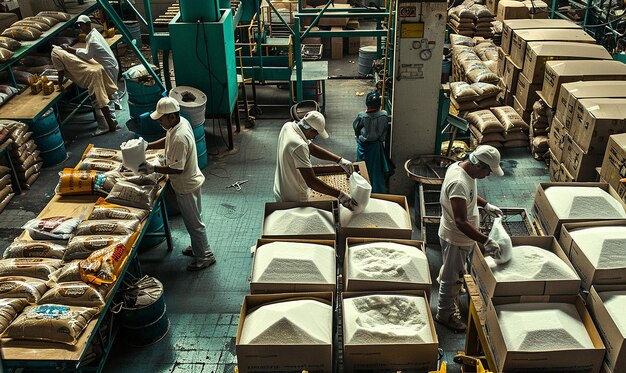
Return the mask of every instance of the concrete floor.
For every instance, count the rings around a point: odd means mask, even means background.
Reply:
[[[209,166],[203,170],[207,180],[202,187],[204,218],[217,264],[209,269],[195,273],[184,271],[189,259],[179,252],[190,243],[180,216],[172,218],[174,252],[167,252],[164,245],[142,253],[140,259],[144,273],[154,276],[163,283],[171,327],[166,337],[150,347],[130,348],[122,338],[117,340],[105,367],[106,372],[233,372],[236,364],[235,337],[242,299],[249,291],[248,282],[251,266],[250,246],[260,237],[264,203],[273,200],[272,191],[276,141],[280,126],[289,118],[286,108],[264,109],[264,114],[258,117],[255,129],[245,130],[235,136],[235,150],[227,152],[217,127],[219,123],[208,120],[206,125],[208,149],[210,153]],[[88,142],[99,146],[117,148],[121,142],[133,137],[126,129],[97,138],[88,137],[96,123],[79,123],[65,127],[70,157],[64,163],[44,170],[33,189],[15,198],[1,216],[0,231],[0,247],[6,247],[21,231],[21,225],[37,214],[53,194],[58,179],[57,172],[63,168],[75,166]],[[528,150],[509,150],[503,152],[505,176],[479,182],[479,193],[499,206],[530,208],[537,182],[548,180],[547,166],[530,158]],[[370,91],[373,81],[330,79],[327,84],[327,125],[331,138],[317,143],[336,153],[354,160],[355,150],[352,121],[357,112],[363,109],[364,98],[355,93]],[[448,372],[460,372],[460,368],[451,362],[456,351],[463,350],[465,335],[451,333],[437,324],[440,345],[449,364]],[[288,91],[269,87],[260,87],[260,103],[286,102]],[[358,65],[350,63],[356,57],[352,56],[339,63],[331,62],[331,70],[347,76],[356,71]],[[429,247],[427,251],[430,263],[432,278],[436,278],[441,262],[440,250]],[[225,188],[236,180],[249,180],[240,191]],[[436,310],[437,290],[435,285],[430,307]],[[120,124],[128,120],[128,112],[119,112]],[[416,227],[414,237],[421,237]],[[89,114],[81,118],[89,122]]]

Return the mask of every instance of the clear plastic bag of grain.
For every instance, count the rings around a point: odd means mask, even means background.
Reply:
[[[0,277],[0,298],[17,298],[24,299],[30,303],[36,303],[47,290],[48,288],[46,282],[40,279],[30,277],[18,276],[8,276],[6,277]]]
[[[55,216],[57,217],[38,218],[32,219],[25,224],[22,228],[27,230],[31,238],[37,240],[66,240],[70,238],[76,227],[82,220],[78,218],[67,217],[63,216]]]
[[[24,299],[0,299],[0,333],[3,333],[9,325],[15,318],[29,303]]]
[[[50,274],[62,266],[62,261],[58,259],[40,258],[13,258],[9,259],[4,259],[0,260],[0,277],[13,276],[22,276],[47,280]]]
[[[95,307],[99,308],[99,309],[105,305],[105,296],[108,287],[100,287],[96,288],[96,286],[87,284],[81,281],[69,282],[60,283],[50,288],[42,297],[37,304],[58,304],[70,306]]]
[[[94,252],[105,248],[117,245],[121,243],[126,244],[131,236],[129,235],[87,235],[85,236],[74,236],[69,242],[64,256],[64,260],[86,259]]]
[[[139,220],[85,220],[79,224],[75,232],[75,236],[94,235],[129,235],[134,233],[137,231],[139,224]]]
[[[139,186],[129,182],[123,181],[119,181],[113,188],[105,200],[108,202],[143,209],[150,210],[154,204],[159,186]]]
[[[73,260],[73,261],[66,263],[60,268],[54,272],[49,275],[49,281],[46,283],[51,287],[58,283],[82,281],[80,274],[79,264],[81,260]]]
[[[3,254],[3,258],[41,258],[62,259],[67,246],[56,243],[45,241],[31,241],[15,240],[10,246],[6,248]]]
[[[149,215],[150,211],[146,209],[140,209],[107,202],[104,198],[99,198],[96,202],[92,211],[88,219],[93,220],[113,219],[122,220],[135,220],[142,221]]]

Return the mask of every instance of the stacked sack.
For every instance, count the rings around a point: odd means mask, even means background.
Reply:
[[[4,166],[0,166],[0,211],[1,213],[13,197],[14,193],[12,185],[12,174],[10,168]],[[10,146],[13,142],[9,135],[9,132],[6,128],[0,127],[0,150],[4,151],[6,147]]]
[[[492,22],[495,20],[494,14],[482,4],[478,4],[473,0],[467,0],[458,6],[451,8],[448,12],[449,26],[454,33],[466,36],[477,36],[491,39],[494,35]]]
[[[501,122],[505,129],[503,146],[507,148],[516,147],[529,147],[529,135],[528,137],[529,126],[513,108],[509,106],[492,107],[491,110],[500,122]]]
[[[479,110],[467,114],[466,119],[470,123],[471,139],[471,146],[473,150],[479,145],[490,145],[499,148],[503,147],[505,129],[501,122],[498,119],[490,110]]]
[[[27,124],[21,122],[6,120],[8,121],[0,121],[0,127],[4,128],[8,131],[9,137],[12,141],[11,158],[17,174],[20,184],[23,189],[30,189],[39,176],[40,171],[43,165],[43,160],[41,157],[34,139],[32,138],[33,134],[29,129]]]
[[[450,84],[450,97],[451,105],[455,108],[458,115],[463,116],[468,112],[483,109],[489,109],[492,107],[502,105],[496,100],[496,96],[501,92],[501,88],[493,84],[487,83],[474,83],[470,84],[465,82],[454,82]]]
[[[20,59],[19,64],[14,65],[14,69],[25,72],[38,75],[49,69],[54,69],[51,59],[49,55],[30,55],[24,57]]]
[[[491,41],[480,38],[470,38],[459,35],[450,35],[452,47],[452,76],[454,81],[466,81],[472,83],[482,82],[485,83],[498,84],[500,80],[496,73],[497,69],[497,48]]]
[[[549,129],[553,116],[553,112],[542,99],[533,104],[533,109],[531,114],[530,133],[531,152],[534,158],[542,161],[549,148],[549,138],[548,140]]]

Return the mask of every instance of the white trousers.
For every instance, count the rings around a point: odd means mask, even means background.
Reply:
[[[179,194],[172,190],[175,197],[176,207],[180,212],[187,230],[190,236],[192,250],[196,259],[202,259],[212,255],[206,232],[206,227],[202,220],[201,187],[195,191],[187,194]]]
[[[463,283],[463,277],[465,273],[465,264],[468,256],[472,248],[471,246],[455,246],[440,238],[440,242],[442,250],[443,262],[442,269],[440,275],[440,284],[437,310],[440,318],[446,319],[450,315],[456,311],[459,292]]]

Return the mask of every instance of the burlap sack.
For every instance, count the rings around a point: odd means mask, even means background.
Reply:
[[[468,83],[464,82],[451,82],[450,87],[451,94],[455,101],[459,103],[469,101],[473,101],[479,97],[477,93]]]
[[[36,258],[28,257],[26,258],[13,258],[0,260],[0,277],[8,277],[12,276],[38,278],[38,279],[47,280],[50,274],[60,268],[62,264],[61,260],[46,258]]]
[[[498,119],[504,126],[507,131],[513,130],[517,128],[520,129],[528,130],[529,126],[513,108],[509,106],[502,106],[500,107],[492,108],[491,110]]]
[[[484,134],[492,132],[504,132],[504,127],[494,114],[489,110],[481,110],[466,114],[466,118],[468,122],[478,128],[481,133]]]
[[[17,298],[24,299],[30,303],[36,303],[40,298],[48,289],[45,281],[35,278],[19,276],[11,276],[7,277],[0,277],[0,298]]]
[[[29,241],[15,240],[10,246],[6,248],[3,254],[3,258],[40,258],[63,259],[64,254],[66,247],[62,245],[48,241]]]
[[[24,299],[0,299],[0,333],[3,333],[9,325],[14,319],[29,303]]]
[[[104,294],[93,285],[89,285],[81,281],[75,282],[65,282],[57,284],[45,293],[39,301],[38,304],[58,304],[70,306],[77,306],[102,308],[105,304]]]
[[[84,236],[75,236],[71,238],[64,254],[64,260],[86,259],[94,252],[101,249],[117,245],[121,243],[124,244],[128,242],[130,235],[86,235]]]
[[[134,233],[138,230],[139,220],[85,220],[79,224],[74,235],[80,236],[89,235],[129,235]]]

